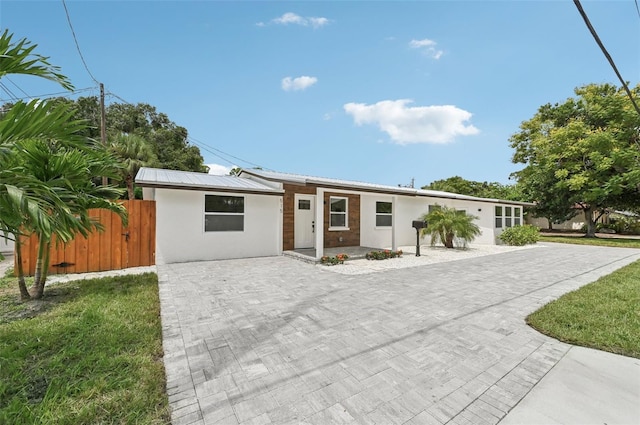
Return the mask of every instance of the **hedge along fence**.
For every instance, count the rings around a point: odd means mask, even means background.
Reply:
[[[104,231],[95,231],[86,238],[79,234],[71,241],[65,244],[56,241],[55,236],[52,241],[48,274],[79,273],[114,270],[142,266],[155,265],[156,227],[156,208],[155,201],[139,200],[121,201],[129,213],[128,227],[123,226],[120,217],[116,214],[110,211],[98,209],[90,210],[90,216],[98,220],[104,227]],[[23,269],[26,275],[34,275],[37,255],[37,239],[35,235],[22,238]],[[17,262],[13,269],[17,270]]]

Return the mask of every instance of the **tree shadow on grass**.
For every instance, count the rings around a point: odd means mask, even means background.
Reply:
[[[47,285],[42,299],[34,299],[26,301],[21,300],[16,277],[7,277],[0,279],[0,325],[6,324],[20,320],[33,318],[51,310],[60,305],[71,301],[90,296],[114,294],[116,292],[129,291],[139,285],[148,284],[149,275],[154,273],[147,273],[140,275],[125,275],[121,276],[69,281]],[[27,287],[31,282],[27,281]]]

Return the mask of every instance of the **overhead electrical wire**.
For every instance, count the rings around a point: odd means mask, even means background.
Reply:
[[[11,83],[14,86],[28,98],[30,97],[28,93],[27,93],[20,87],[14,82],[9,78],[7,77],[4,78]]]
[[[79,54],[81,60],[87,72],[93,81],[98,85],[100,84],[91,72],[85,60],[81,50],[74,30],[68,10],[66,5],[65,0],[61,0],[64,8],[68,24],[70,28],[74,41],[76,47]]]
[[[14,100],[37,99],[43,99],[61,96],[64,97],[68,97],[71,95],[95,90],[95,87],[89,87],[87,88],[78,89],[71,91],[67,91],[51,93],[35,95],[31,96],[28,95],[23,97],[14,97]]]
[[[17,97],[4,83],[0,82],[0,88],[10,97],[7,99],[0,99],[3,101],[8,100],[13,101],[17,100]]]
[[[268,168],[259,165],[250,161],[248,161],[213,147],[204,142],[194,138],[191,136],[187,136],[187,141],[200,148],[208,152],[218,158],[228,163],[233,166],[237,166],[238,164],[224,157],[226,156],[234,159],[243,163],[251,165],[262,169],[269,170]],[[113,97],[128,105],[134,106],[132,103],[127,101],[120,96],[116,94],[111,91],[106,91],[105,94]]]
[[[640,115],[640,108],[636,102],[625,80],[623,79],[614,62],[591,23],[579,0],[574,0],[574,4],[575,4],[587,27],[598,45],[610,64],[621,83],[627,95],[631,101],[637,113]]]
[[[200,143],[208,148],[207,150],[211,153],[219,157],[221,157],[208,149],[210,149],[224,155],[255,167],[267,170],[269,169],[257,164],[227,153],[219,149],[206,145],[205,143],[190,136],[188,136],[188,141],[189,139],[195,144]],[[233,165],[237,165],[228,160],[225,160]]]

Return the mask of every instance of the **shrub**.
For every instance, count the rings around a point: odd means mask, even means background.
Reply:
[[[330,265],[343,264],[345,260],[349,258],[347,254],[341,253],[342,254],[338,254],[335,256],[325,256],[321,257],[321,263],[326,265]]]
[[[521,226],[516,226],[505,229],[499,237],[502,241],[508,245],[515,246],[522,246],[528,244],[535,244],[539,239],[539,230],[537,227],[530,225],[525,225]]]
[[[441,243],[447,248],[454,248],[454,244],[462,247],[466,247],[468,242],[474,241],[475,237],[481,234],[481,230],[474,222],[478,217],[468,214],[464,211],[451,207],[435,205],[437,206],[430,212],[422,216],[422,220],[428,223],[427,227],[420,230],[423,236],[431,234],[431,247],[437,243]]]
[[[382,250],[380,251],[372,251],[366,254],[366,259],[371,260],[384,260],[384,259],[400,257],[402,256],[403,252],[402,250],[393,251],[389,250]]]

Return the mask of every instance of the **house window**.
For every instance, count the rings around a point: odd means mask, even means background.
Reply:
[[[428,213],[430,213],[436,210],[440,210],[442,207],[440,205],[436,204],[434,205],[428,205]]]
[[[495,227],[498,228],[502,228],[503,218],[503,207],[501,206],[495,206]]]
[[[310,210],[311,208],[311,200],[305,199],[300,199],[298,202],[298,209],[301,210]]]
[[[330,197],[330,228],[338,228],[342,229],[347,228],[348,224],[347,220],[348,206],[348,198],[344,197]]]
[[[376,227],[392,227],[392,202],[386,202],[376,201]]]
[[[232,231],[244,231],[244,197],[211,195],[205,195],[205,232]]]
[[[514,226],[518,226],[521,225],[521,208],[515,207],[514,208]]]
[[[505,211],[505,227],[512,227],[512,207],[504,207]]]

